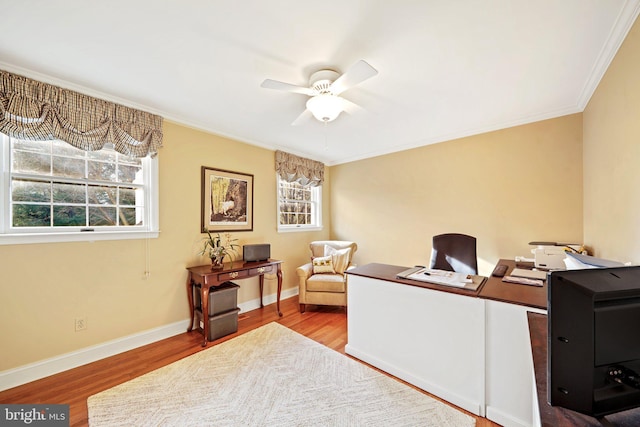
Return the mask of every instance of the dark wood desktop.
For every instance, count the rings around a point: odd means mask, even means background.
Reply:
[[[545,310],[547,309],[547,284],[545,279],[543,287],[541,287],[503,282],[502,278],[490,276],[480,291],[479,297],[514,304],[533,307]],[[508,269],[506,275],[510,275],[514,268],[532,269],[534,267],[533,263],[520,262],[516,263],[515,261],[507,259],[500,259],[497,264],[507,265]]]
[[[222,268],[212,269],[211,264],[187,268],[188,274],[186,284],[191,321],[187,332],[192,331],[195,317],[195,310],[193,296],[193,287],[199,284],[201,295],[202,313],[209,313],[209,289],[213,286],[219,286],[226,281],[236,280],[259,276],[260,298],[260,306],[263,307],[263,296],[264,274],[268,273],[277,275],[277,292],[276,309],[279,316],[283,316],[280,310],[280,302],[282,282],[281,260],[270,259],[266,261],[255,261],[249,262],[241,260],[228,263],[224,263]],[[209,322],[203,321],[203,328],[204,339],[202,344],[203,348],[207,345],[209,333]]]
[[[377,263],[370,263],[347,271],[347,273],[370,278],[385,280],[391,282],[441,291],[475,297],[478,297],[478,290],[469,290],[467,289],[413,280],[398,278],[397,275],[410,267],[399,266]]]

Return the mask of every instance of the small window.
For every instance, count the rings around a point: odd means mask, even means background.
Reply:
[[[156,161],[149,158],[134,158],[123,155],[110,148],[89,152],[75,148],[63,141],[26,141],[1,135],[3,149],[0,155],[4,171],[1,193],[2,198],[0,243],[19,243],[76,240],[94,240],[144,237],[136,234],[157,231],[157,184]],[[73,235],[77,238],[66,238]]]
[[[284,181],[278,175],[278,231],[300,231],[317,230],[322,228],[321,214],[322,210],[321,198],[322,192],[322,186],[317,186],[303,185]]]

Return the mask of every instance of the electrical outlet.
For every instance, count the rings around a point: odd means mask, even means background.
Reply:
[[[87,328],[87,322],[85,317],[81,317],[79,318],[75,318],[75,330],[76,332],[80,331],[88,329]]]

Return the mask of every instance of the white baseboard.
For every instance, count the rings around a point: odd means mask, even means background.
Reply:
[[[164,339],[186,332],[190,319],[180,321],[85,348],[8,370],[0,372],[0,391],[8,389],[71,369],[124,352]],[[260,307],[260,300],[259,298],[239,304],[240,312],[246,312]],[[298,287],[282,291],[281,300],[289,298],[298,294]],[[276,302],[276,294],[263,296],[264,305],[268,305]]]
[[[259,308],[260,308],[260,300],[261,299],[257,298],[253,300],[238,304],[241,313]],[[282,291],[281,300],[284,300],[292,297],[298,295],[298,287],[294,287]],[[275,294],[271,294],[263,296],[263,303],[265,306],[271,304],[276,303],[277,295]]]
[[[463,409],[476,415],[484,416],[484,403],[467,396],[463,396],[417,376],[393,364],[388,363],[366,352],[354,347],[348,343],[345,347],[345,353],[411,384],[425,391],[441,398]]]
[[[166,325],[85,348],[72,352],[46,359],[16,368],[0,372],[0,391],[33,381],[67,370],[108,357],[145,345],[185,332],[188,326],[189,320],[185,320]]]
[[[515,417],[511,414],[509,414],[504,411],[494,407],[487,405],[486,412],[486,418],[499,424],[505,427],[532,427],[532,423],[519,419]]]

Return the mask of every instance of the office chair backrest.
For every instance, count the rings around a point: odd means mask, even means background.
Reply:
[[[477,263],[476,238],[471,236],[456,233],[440,234],[433,237],[430,268],[457,272],[469,274],[477,274]]]

